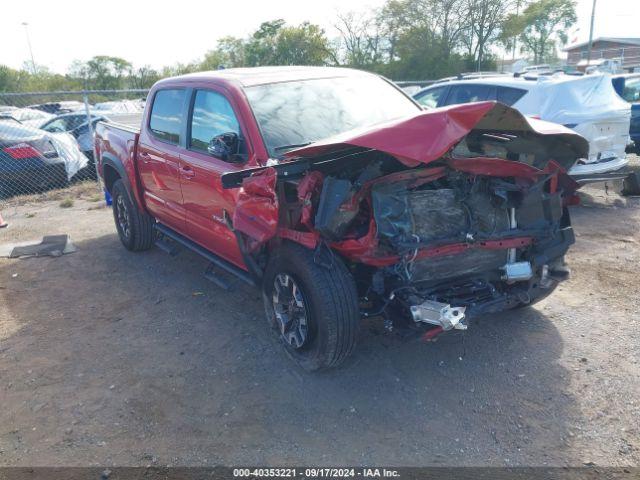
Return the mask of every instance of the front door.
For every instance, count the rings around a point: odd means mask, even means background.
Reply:
[[[237,134],[240,139],[240,153],[249,154],[240,124],[231,104],[222,92],[202,89],[195,89],[192,95],[192,104],[188,121],[186,150],[181,151],[181,178],[187,231],[187,235],[197,243],[241,268],[245,268],[235,235],[228,225],[228,220],[232,217],[238,193],[238,189],[226,190],[222,188],[221,174],[244,168],[243,164],[233,163],[218,158],[207,152],[207,148],[211,139],[219,135],[232,132]]]
[[[187,90],[181,89],[166,89],[157,91],[154,96],[148,123],[148,128],[143,128],[137,150],[137,163],[145,197],[145,204],[154,217],[163,223],[180,232],[185,233],[185,218],[180,180],[180,146],[183,142],[184,128],[184,112]]]

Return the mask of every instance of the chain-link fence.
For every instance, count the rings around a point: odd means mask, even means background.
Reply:
[[[98,121],[138,124],[142,116],[147,90],[94,90],[90,91],[71,91],[28,93],[0,93],[0,212],[11,204],[19,204],[23,196],[37,195],[46,199],[48,194],[82,184],[85,191],[92,186],[98,194],[101,190],[96,172],[93,148],[94,127]]]

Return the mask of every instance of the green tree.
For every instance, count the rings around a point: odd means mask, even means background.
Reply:
[[[245,48],[247,66],[276,65],[276,44],[278,35],[285,24],[283,18],[271,21],[263,22],[250,38],[247,43]]]
[[[384,53],[383,42],[383,36],[381,32],[381,25],[376,16],[363,16],[353,12],[338,15],[338,22],[334,25],[341,37],[338,43],[338,49],[343,50],[337,63],[341,63],[358,68],[374,68],[382,62]]]
[[[0,65],[0,91],[5,92],[12,92],[17,91],[18,80],[19,72],[9,67],[4,65]]]
[[[491,46],[498,42],[500,35],[502,25],[511,6],[510,0],[465,0],[464,10],[463,10],[466,23],[462,37],[467,51],[466,58],[472,60],[477,71],[482,70],[490,50]]]
[[[262,23],[258,29],[245,44],[244,53],[244,58],[247,66],[280,65],[324,65],[335,60],[335,54],[323,30],[319,26],[306,22],[296,26],[287,26],[282,18]]]
[[[131,87],[137,89],[143,89],[150,88],[154,83],[160,79],[160,74],[150,66],[146,65],[141,67],[135,68],[131,68],[129,78],[129,82]]]
[[[236,37],[228,36],[218,40],[216,47],[206,53],[203,61],[200,65],[201,70],[215,70],[221,67],[228,68],[242,67],[245,66],[245,51],[246,45],[244,40]]]
[[[71,71],[71,75],[85,80],[89,88],[96,89],[119,89],[125,87],[125,79],[130,76],[132,65],[126,60],[118,57],[106,56],[95,56],[85,62],[76,61],[72,64]]]
[[[517,36],[522,44],[522,50],[532,54],[535,63],[540,63],[549,58],[555,57],[557,43],[564,45],[567,41],[567,31],[577,20],[574,0],[539,0],[528,5],[520,15],[510,15],[505,21],[501,38],[504,44],[506,38]]]
[[[330,46],[323,29],[316,25],[304,22],[298,26],[288,26],[281,28],[277,36],[275,54],[276,54],[275,63],[279,65],[325,65],[334,59],[335,55]]]

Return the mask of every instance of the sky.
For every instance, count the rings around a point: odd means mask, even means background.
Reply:
[[[75,59],[86,60],[95,55],[119,56],[128,60],[137,66],[150,65],[154,68],[201,59],[205,52],[215,47],[216,39],[230,35],[243,38],[252,32],[264,21],[281,18],[292,24],[308,21],[318,24],[325,29],[329,37],[337,36],[333,23],[338,12],[367,12],[383,4],[385,0],[265,0],[261,1],[235,0],[222,2],[218,0],[182,0],[178,2],[139,0],[110,0],[106,1],[74,0],[5,0],[0,21],[0,63],[19,69],[30,58],[26,32],[22,23],[27,22],[35,62],[57,72],[64,73]],[[597,0],[594,36],[640,37],[640,0]],[[578,30],[570,32],[570,44],[588,40],[592,0],[577,0]]]

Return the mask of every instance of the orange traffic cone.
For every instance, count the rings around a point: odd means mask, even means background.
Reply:
[[[5,222],[2,217],[1,212],[0,214],[0,228],[4,228],[8,226],[8,223]]]

